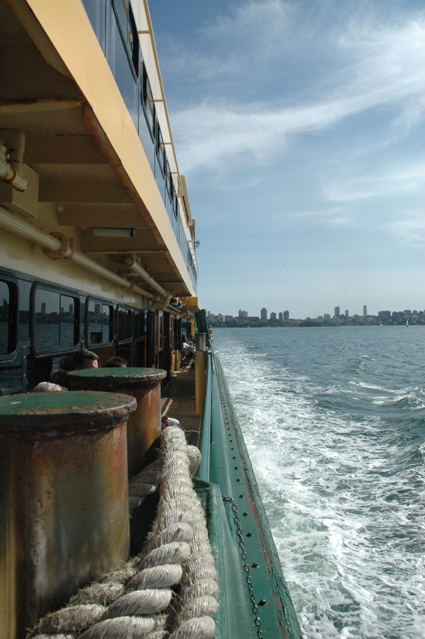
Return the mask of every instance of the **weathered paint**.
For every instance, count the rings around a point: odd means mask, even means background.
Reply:
[[[125,368],[109,368],[87,369],[70,372],[69,377],[72,388],[121,392],[131,395],[137,400],[137,410],[129,417],[127,425],[128,455],[128,470],[130,478],[142,469],[144,455],[147,450],[160,434],[161,430],[161,390],[160,383],[166,376],[166,370],[158,369],[133,367]]]
[[[64,604],[69,596],[81,586],[113,568],[128,557],[129,541],[126,422],[129,411],[135,408],[134,397],[103,393],[63,392],[59,393],[30,393],[0,398],[0,555],[0,636],[10,639],[22,639],[25,635],[25,629],[34,624],[41,615]]]

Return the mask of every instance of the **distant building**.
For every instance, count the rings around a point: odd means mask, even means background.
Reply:
[[[334,309],[334,317],[339,318],[340,314],[340,307],[338,306],[337,305]]]
[[[270,320],[275,321],[277,316],[276,317],[276,313],[275,312],[271,312],[270,316]]]
[[[279,312],[278,317],[279,321],[282,322],[283,320],[283,313],[281,312]]]
[[[244,319],[248,318],[248,312],[244,310],[239,310],[238,312],[238,316],[240,319]]]
[[[283,314],[283,317],[284,321],[289,321],[289,311],[287,310],[285,310]]]
[[[378,320],[381,321],[385,321],[390,319],[391,317],[391,311],[379,311],[378,314]]]
[[[347,308],[344,313],[345,317],[348,318],[349,316],[349,311]]]
[[[363,305],[363,317],[366,317],[367,315],[367,305]]]
[[[268,313],[266,308],[262,308],[260,312],[260,317],[262,321],[267,321],[267,319]]]

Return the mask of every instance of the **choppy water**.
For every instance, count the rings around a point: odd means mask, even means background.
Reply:
[[[425,327],[390,327],[215,329],[215,346],[223,366],[259,485],[290,591],[305,639],[423,639],[425,633]]]

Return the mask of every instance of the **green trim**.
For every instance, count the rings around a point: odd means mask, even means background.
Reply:
[[[252,636],[291,639],[300,639],[300,629],[284,577],[281,566],[244,441],[231,401],[220,363],[214,353],[209,352],[208,357],[211,361],[209,372],[211,383],[206,392],[211,393],[211,408],[210,441],[202,432],[201,451],[203,456],[210,456],[209,477],[226,500],[217,511],[214,526],[221,527],[223,536],[215,538],[225,562],[235,561],[234,549],[239,550],[238,567],[232,569],[233,575],[243,575],[243,604],[238,600],[237,622],[229,634],[235,639],[246,639]],[[225,614],[232,620],[235,615],[230,596],[226,594],[222,603],[226,608]],[[255,624],[255,606],[262,622],[257,632]],[[247,568],[252,585],[251,593],[245,575]],[[228,547],[233,549],[232,560],[226,559]],[[235,586],[226,582],[226,593]],[[242,556],[245,551],[246,555],[245,563]],[[223,560],[219,559],[218,570]],[[209,427],[203,423],[203,429]],[[221,516],[226,519],[218,521]]]
[[[201,480],[209,481],[210,477],[210,454],[211,432],[211,386],[212,368],[211,359],[208,355],[207,362],[207,377],[202,419],[201,428],[201,439],[200,448],[203,451],[201,461],[196,473],[196,477]]]

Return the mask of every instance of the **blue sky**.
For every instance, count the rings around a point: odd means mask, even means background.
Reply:
[[[237,314],[239,308],[258,316],[261,306],[276,312],[288,309],[292,318],[332,313],[335,306],[360,314],[364,303],[371,314],[380,310],[425,309],[425,5],[420,0],[152,0],[150,8],[180,171],[187,177],[192,214],[196,220],[200,274],[198,293],[202,305],[213,313]]]

